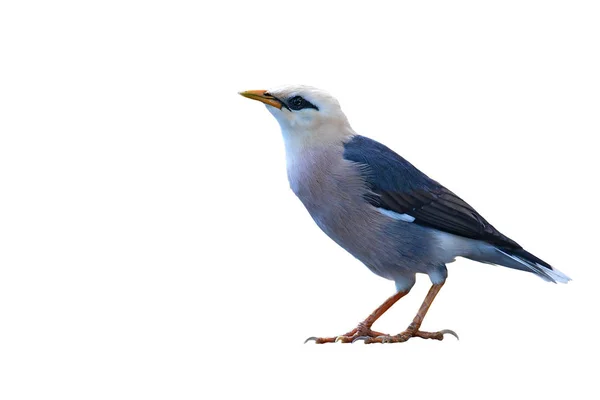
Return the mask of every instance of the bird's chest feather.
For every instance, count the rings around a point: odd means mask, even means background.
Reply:
[[[326,233],[337,241],[355,233],[357,228],[365,226],[367,215],[365,214],[366,204],[363,197],[366,188],[357,168],[349,162],[343,159],[341,152],[329,151],[325,152],[313,153],[288,159],[288,176],[291,188],[304,205],[318,226]]]

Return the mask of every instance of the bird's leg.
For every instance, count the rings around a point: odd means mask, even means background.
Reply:
[[[350,343],[358,338],[363,339],[368,339],[386,336],[385,334],[370,330],[373,323],[401,298],[405,296],[410,291],[400,291],[390,297],[363,321],[359,323],[357,327],[343,335],[332,337],[311,337],[306,339],[305,343],[309,341],[314,340],[316,344],[329,343],[340,341],[343,343]]]
[[[383,335],[373,338],[365,339],[365,343],[389,343],[404,342],[413,337],[418,337],[428,339],[443,340],[444,334],[451,334],[458,339],[458,337],[456,333],[450,330],[444,330],[436,332],[425,332],[419,330],[425,316],[434,299],[445,282],[437,284],[433,284],[425,298],[419,310],[411,323],[405,331],[395,336]]]

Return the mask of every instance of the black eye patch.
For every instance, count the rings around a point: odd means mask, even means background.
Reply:
[[[288,99],[287,102],[288,107],[292,110],[299,110],[307,108],[312,108],[318,111],[318,108],[313,104],[303,98],[303,97],[299,96],[295,96]]]

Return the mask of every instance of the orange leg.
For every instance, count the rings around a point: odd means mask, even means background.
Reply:
[[[340,341],[343,343],[350,343],[358,339],[373,339],[379,337],[388,337],[385,334],[371,330],[373,323],[401,298],[408,294],[408,291],[401,291],[390,297],[380,306],[363,321],[359,323],[357,327],[343,335],[332,337],[311,337],[306,339],[305,343],[309,341],[314,340],[316,344],[329,343]]]
[[[382,335],[375,337],[370,337],[365,339],[365,343],[391,343],[404,342],[413,337],[419,337],[425,339],[443,340],[444,334],[450,334],[458,338],[457,334],[453,331],[449,330],[444,330],[436,332],[425,332],[419,330],[424,318],[434,299],[445,282],[441,283],[432,285],[419,310],[411,323],[405,331],[397,335],[392,336],[388,335]]]

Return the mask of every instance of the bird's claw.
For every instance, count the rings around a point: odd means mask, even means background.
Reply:
[[[443,340],[446,333],[453,336],[458,340],[460,339],[454,330],[446,329],[435,332],[428,332],[417,330],[409,329],[396,335],[389,335],[370,330],[371,329],[365,330],[355,329],[345,334],[333,337],[310,337],[305,340],[304,344],[313,341],[317,344],[330,343],[335,343],[339,342],[344,343],[354,343],[362,340],[365,344],[380,343],[400,343],[405,342],[414,337],[425,339]]]
[[[458,335],[457,334],[457,333],[452,330],[448,329],[444,329],[439,331],[442,335],[449,334],[453,336],[458,340],[460,340]]]
[[[371,337],[369,336],[357,336],[357,337],[353,339],[351,343],[355,343],[355,342],[363,340],[366,344],[367,340],[371,339]]]
[[[361,335],[354,333],[356,334],[349,335],[347,334],[334,337],[318,338],[320,337],[310,337],[305,340],[304,343],[305,344],[313,340],[316,344],[331,343],[335,343],[339,342],[344,343],[354,343],[362,340],[366,343],[372,343],[376,336],[372,335],[367,335],[363,334]]]
[[[350,343],[352,338],[346,335],[339,335],[341,336],[329,337],[314,337],[314,336],[307,338],[304,342],[305,345],[307,343],[314,340],[315,344],[334,343],[340,342],[345,343]]]

